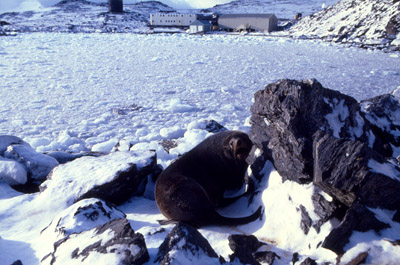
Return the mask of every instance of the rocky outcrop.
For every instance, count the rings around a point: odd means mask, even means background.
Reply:
[[[317,13],[301,19],[297,24],[290,29],[291,33],[295,36],[314,38],[321,38],[328,41],[355,44],[362,47],[371,47],[389,50],[400,50],[400,2],[396,0],[342,0],[337,3]]]
[[[87,231],[116,219],[123,219],[127,216],[114,206],[104,201],[97,199],[85,199],[74,204],[58,214],[48,226],[41,231],[40,239],[43,245],[40,249],[40,253],[38,253],[41,259],[47,256],[54,251],[54,244],[60,240],[64,239],[70,235],[74,234],[78,234],[84,231]]]
[[[292,181],[301,184],[314,185],[333,198],[329,201],[316,192],[311,198],[314,204],[314,211],[320,218],[317,223],[313,220],[305,207],[300,204],[301,221],[300,225],[306,235],[312,226],[318,232],[322,224],[334,217],[342,222],[326,236],[322,246],[340,254],[344,253],[344,247],[354,231],[365,232],[371,230],[378,232],[391,226],[375,216],[373,209],[385,209],[400,212],[400,173],[399,166],[392,156],[399,145],[397,133],[400,120],[396,115],[399,110],[399,102],[391,95],[386,95],[359,103],[352,98],[335,91],[324,88],[315,80],[296,81],[292,80],[280,80],[255,93],[255,101],[252,107],[251,128],[249,135],[256,147],[251,158],[253,172],[258,179],[263,178],[262,164],[270,159],[284,181]]]
[[[115,219],[105,224],[84,232],[76,234],[72,234],[54,244],[54,251],[43,259],[41,264],[70,264],[74,263],[85,264],[94,264],[100,260],[105,264],[134,264],[136,265],[143,264],[149,260],[149,256],[143,236],[139,233],[135,233],[131,227],[127,219]]]
[[[275,259],[280,257],[277,254],[271,251],[258,251],[260,247],[266,245],[266,243],[260,242],[255,236],[251,235],[232,235],[228,237],[229,246],[234,253],[229,256],[231,263],[239,262],[242,264],[252,264],[257,265],[261,264],[261,262],[265,263],[272,264]]]
[[[178,223],[171,231],[160,246],[155,262],[158,264],[163,265],[176,264],[177,262],[181,264],[189,264],[195,261],[195,264],[221,264],[224,262],[222,258],[219,258],[215,251],[212,248],[209,243],[195,228],[183,223]]]
[[[60,204],[71,205],[75,202],[87,198],[97,198],[117,204],[121,204],[131,197],[137,195],[143,194],[148,178],[153,174],[159,172],[159,166],[158,166],[155,152],[149,151],[142,154],[137,154],[133,152],[117,152],[99,157],[85,157],[79,158],[69,163],[61,165],[54,169],[47,179],[40,187],[42,194],[38,197],[45,198],[48,196],[54,201]]]

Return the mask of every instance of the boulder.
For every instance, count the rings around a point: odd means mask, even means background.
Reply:
[[[315,80],[296,81],[292,80],[280,80],[275,83],[267,85],[264,90],[256,92],[254,103],[251,109],[251,127],[249,135],[255,146],[250,157],[252,171],[256,178],[261,179],[264,174],[264,166],[270,159],[284,181],[293,181],[302,185],[311,183],[333,198],[329,201],[315,191],[311,199],[314,206],[314,212],[320,219],[316,222],[311,219],[311,213],[302,205],[298,206],[301,217],[300,225],[306,236],[313,226],[318,234],[322,225],[334,217],[341,221],[325,237],[321,246],[340,254],[344,254],[344,247],[349,241],[354,231],[365,232],[372,230],[378,233],[383,229],[391,227],[391,223],[385,223],[375,216],[373,209],[385,209],[394,212],[393,220],[399,220],[400,204],[400,169],[397,161],[392,158],[400,144],[398,137],[400,122],[400,104],[393,95],[385,95],[358,103],[355,99],[335,91],[324,88]]]
[[[223,264],[223,259],[218,257],[216,253],[212,248],[207,240],[194,228],[184,223],[179,222],[171,231],[160,246],[155,262],[156,263],[161,265],[178,264]]]
[[[21,145],[30,146],[29,144],[22,140],[22,139],[15,136],[5,135],[0,135],[0,156],[4,156],[4,152],[6,151],[9,146],[14,145]]]
[[[400,173],[395,165],[388,162],[378,153],[368,147],[366,143],[344,139],[337,139],[329,135],[319,132],[315,138],[314,147],[314,183],[326,192],[341,202],[349,207],[353,204],[355,200],[359,200],[367,206],[375,208],[378,207],[391,210],[398,210],[400,203]]]
[[[395,150],[392,148],[400,146],[400,140],[398,137],[398,132],[400,129],[400,104],[394,95],[386,94],[379,96],[373,98],[361,101],[360,103],[366,119],[369,123],[370,133],[373,137],[369,146],[370,147],[385,157],[392,157]]]
[[[275,83],[270,84],[263,90],[256,92],[254,97],[255,101],[251,108],[252,115],[250,120],[251,126],[249,135],[256,147],[262,150],[264,160],[271,160],[284,180],[288,179],[300,183],[310,183],[313,179],[313,136],[319,129],[338,138],[342,137],[354,139],[366,139],[365,124],[360,112],[360,107],[356,100],[337,91],[326,89],[315,79],[301,81],[287,80],[280,80]]]
[[[145,186],[149,175],[159,171],[157,164],[156,153],[152,151],[141,153],[136,153],[130,152],[117,152],[99,157],[85,157],[79,158],[69,163],[61,165],[55,168],[44,183],[40,186],[41,192],[39,198],[44,200],[48,199],[57,204],[61,204],[65,207],[85,198],[97,198],[117,204],[121,204],[131,197],[138,195],[142,195],[145,190]]]
[[[55,158],[39,153],[29,146],[25,144],[12,144],[14,145],[9,145],[3,155],[7,158],[12,159],[24,165],[28,172],[30,180],[43,182],[52,169],[59,165],[59,164]]]
[[[260,265],[259,261],[253,255],[260,247],[267,244],[261,242],[253,235],[232,235],[228,237],[229,246],[233,252],[229,257],[231,262],[238,260],[242,264],[249,264]],[[259,253],[257,258],[261,259],[261,254]]]
[[[54,251],[43,259],[41,264],[49,264],[53,265],[62,264],[97,264],[100,260],[102,264],[131,264],[135,265],[143,264],[149,260],[149,255],[145,244],[144,237],[139,233],[135,233],[131,227],[127,219],[115,219],[105,224],[84,232],[71,234],[54,244]]]
[[[46,256],[54,250],[54,243],[67,237],[72,234],[78,234],[84,231],[87,231],[116,219],[122,219],[126,217],[126,215],[111,204],[101,200],[92,198],[94,199],[84,199],[74,204],[58,214],[48,226],[41,231],[41,234],[39,239],[41,243],[41,247],[38,253],[41,259]]]

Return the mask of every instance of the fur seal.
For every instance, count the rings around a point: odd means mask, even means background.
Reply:
[[[243,185],[246,171],[248,166],[246,159],[251,149],[252,144],[247,134],[237,131],[224,131],[209,137],[188,152],[183,155],[165,169],[158,178],[155,185],[155,197],[157,205],[162,214],[170,220],[168,221],[159,221],[162,224],[178,221],[182,221],[198,227],[201,226],[214,224],[235,225],[244,224],[256,220],[261,214],[261,207],[254,213],[248,217],[234,218],[224,217],[217,213],[215,209],[216,205],[228,205],[240,197],[247,194],[247,192],[235,198],[230,198],[224,199],[223,194],[228,189],[238,189]]]

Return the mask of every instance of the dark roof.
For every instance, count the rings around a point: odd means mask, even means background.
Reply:
[[[208,21],[204,20],[197,20],[193,22],[189,25],[210,25],[212,24]]]
[[[253,14],[249,13],[250,14],[224,14],[219,17],[222,18],[241,18],[245,17],[246,18],[250,17],[265,18],[269,18],[276,15],[272,14],[260,14],[262,13],[257,14]]]

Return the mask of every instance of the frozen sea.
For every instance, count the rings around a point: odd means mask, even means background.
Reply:
[[[282,78],[299,79],[316,78],[323,86],[343,92],[359,100],[390,92],[400,86],[400,59],[398,54],[364,50],[316,41],[261,36],[219,35],[155,34],[151,35],[111,34],[60,34],[36,33],[32,34],[20,34],[14,37],[0,37],[0,134],[14,135],[23,138],[39,151],[62,150],[82,151],[87,150],[109,151],[112,145],[124,138],[134,143],[146,142],[168,138],[182,137],[189,123],[204,119],[213,119],[230,129],[247,130],[246,120],[249,116],[254,93],[270,83]]]

